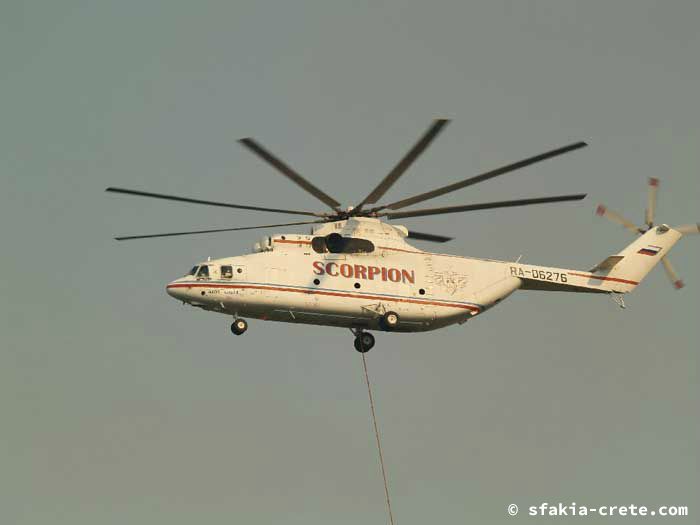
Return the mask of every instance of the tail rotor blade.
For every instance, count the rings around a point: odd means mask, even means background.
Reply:
[[[684,287],[684,284],[675,271],[669,260],[665,256],[661,260],[666,273],[670,280],[673,286],[678,290]]]
[[[636,233],[640,232],[638,227],[633,224],[633,223],[614,211],[610,210],[605,206],[601,204],[597,207],[596,212],[597,215],[605,218],[621,225],[630,231]]]
[[[653,226],[654,221],[658,187],[659,185],[659,179],[655,178],[649,178],[648,185],[648,198],[647,207],[645,211],[645,222],[649,228],[650,227]]]
[[[673,228],[678,231],[684,235],[695,234],[700,234],[700,223],[696,224],[689,224],[680,226]]]

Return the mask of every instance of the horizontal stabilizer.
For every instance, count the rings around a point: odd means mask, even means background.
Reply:
[[[592,273],[599,271],[609,271],[625,257],[621,255],[614,255],[606,258],[606,259],[599,263],[594,267],[588,271]]]

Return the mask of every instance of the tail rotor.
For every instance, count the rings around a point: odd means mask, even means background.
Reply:
[[[655,178],[649,178],[648,182],[647,203],[644,216],[645,226],[637,226],[620,214],[609,209],[602,204],[597,207],[596,214],[622,226],[633,233],[641,235],[654,228],[654,224],[656,208],[657,196],[659,185],[659,179]],[[665,255],[661,259],[665,272],[676,290],[684,287],[684,283],[679,277],[674,268]],[[700,224],[689,224],[672,228],[683,235],[700,234]],[[669,227],[663,224],[658,226],[659,230],[664,229],[668,231]]]
[[[665,271],[675,289],[679,290],[684,287],[684,283],[679,277],[674,268],[666,256],[661,259]]]
[[[648,192],[647,207],[645,211],[645,222],[648,229],[652,229],[654,221],[656,204],[659,181],[657,178],[649,178],[648,183]]]
[[[684,235],[695,234],[700,234],[700,224],[687,224],[689,225],[684,225],[674,228],[678,231]]]
[[[630,231],[634,233],[641,233],[640,229],[636,226],[630,221],[621,215],[609,209],[605,205],[599,204],[596,210],[596,214],[600,216],[604,217],[611,221],[621,225]]]

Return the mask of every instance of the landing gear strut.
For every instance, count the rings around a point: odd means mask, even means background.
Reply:
[[[234,320],[231,326],[231,332],[236,335],[242,335],[246,331],[248,327],[248,323],[243,319],[238,318]]]
[[[365,353],[372,349],[375,344],[375,338],[371,333],[360,330],[352,330],[355,335],[354,346],[357,351],[361,353]]]

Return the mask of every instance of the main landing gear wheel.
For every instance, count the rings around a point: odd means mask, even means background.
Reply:
[[[231,330],[233,334],[238,335],[242,335],[246,331],[248,327],[248,323],[243,319],[235,319],[231,326]]]
[[[375,338],[371,333],[367,332],[361,332],[356,335],[354,342],[354,346],[357,351],[361,353],[365,353],[372,349],[375,344]]]
[[[399,323],[399,318],[398,314],[392,311],[387,311],[382,317],[380,323],[383,329],[388,330],[392,330],[396,328]]]

